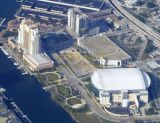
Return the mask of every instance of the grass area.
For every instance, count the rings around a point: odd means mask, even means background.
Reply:
[[[70,110],[70,108],[64,104],[64,99],[60,96],[53,92],[51,92],[52,98],[53,99],[63,107],[74,119],[77,119],[75,120],[81,123],[113,123],[115,122],[107,121],[102,119],[97,116],[94,115],[94,113],[93,115],[89,109],[87,109],[84,111],[77,112]]]
[[[78,104],[81,104],[82,103],[81,100],[75,97],[76,98],[72,98],[68,99],[68,104],[71,106]]]
[[[100,68],[100,67],[99,63],[98,63],[96,58],[93,56],[89,54],[85,53],[83,53],[82,56],[91,63],[94,67],[99,68]]]
[[[49,81],[58,81],[56,80],[60,79],[58,75],[55,73],[46,73],[44,74],[45,76],[48,80]]]
[[[45,86],[45,82],[46,80],[45,76],[38,74],[37,73],[36,77],[43,86]]]
[[[57,89],[60,94],[64,96],[69,97],[71,96],[71,90],[68,88],[62,85],[57,85]]]

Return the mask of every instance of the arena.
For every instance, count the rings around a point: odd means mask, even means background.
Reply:
[[[101,104],[107,107],[109,107],[114,103],[120,104],[123,107],[127,107],[131,104],[130,103],[135,104],[137,108],[139,108],[141,103],[147,103],[148,101],[148,92],[147,90],[151,83],[150,77],[144,72],[137,68],[114,68],[112,69],[99,69],[94,72],[91,78],[91,81],[95,88],[99,90],[99,99]]]

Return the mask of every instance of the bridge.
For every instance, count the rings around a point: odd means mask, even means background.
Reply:
[[[147,25],[140,21],[136,18],[133,16],[122,7],[120,2],[117,0],[109,0],[109,1],[111,4],[115,9],[116,10],[123,16],[126,18],[127,18],[128,22],[129,25],[133,27],[132,28],[138,32],[138,31],[145,35],[146,35],[152,38],[154,43],[158,45],[159,47],[160,45],[160,34]],[[106,2],[108,2],[107,0]]]

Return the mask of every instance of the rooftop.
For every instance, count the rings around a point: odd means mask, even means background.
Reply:
[[[38,3],[35,5],[35,9],[36,8],[48,9],[49,7],[49,5],[45,4]]]
[[[92,84],[98,89],[101,90],[101,89],[105,91],[109,91],[126,90],[146,90],[149,86],[151,82],[151,81],[148,75],[142,71],[137,68],[116,68],[114,69],[99,69],[93,73],[91,80],[92,80]]]
[[[35,3],[31,2],[26,2],[28,1],[24,2],[23,2],[22,6],[30,6],[30,7]]]
[[[56,6],[53,5],[51,9],[51,11],[63,11],[61,12],[65,11],[65,8],[63,7],[58,6],[54,5]]]
[[[53,14],[45,13],[38,12],[27,10],[21,10],[17,15],[17,16],[21,17],[32,16],[30,15],[34,16],[37,15],[37,16],[50,18],[59,19],[57,20],[62,19],[67,19],[67,17],[65,16],[55,14],[51,13]]]
[[[160,68],[160,66],[157,62],[153,61],[149,62],[147,62],[146,65],[153,69],[157,69]]]
[[[41,54],[29,55],[27,55],[27,58],[31,61],[36,65],[38,66],[38,65],[54,62],[46,55],[48,54],[42,53]]]
[[[83,43],[84,44],[91,50],[95,53],[96,56],[101,57],[101,56],[106,58],[110,60],[123,60],[131,58],[131,56],[130,56],[124,51],[114,43],[107,37],[104,35],[100,36],[96,35],[97,36],[93,36],[86,38],[82,39]]]

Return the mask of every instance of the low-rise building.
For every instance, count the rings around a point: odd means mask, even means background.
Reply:
[[[159,61],[155,62],[157,61],[150,61],[152,62],[147,62],[146,65],[151,71],[155,72],[159,72],[160,70],[160,66]]]
[[[31,2],[25,1],[27,2],[23,2],[22,7],[24,9],[31,9],[34,4],[35,3]]]
[[[49,6],[45,4],[37,3],[34,8],[40,11],[47,11],[49,7]]]
[[[46,69],[52,68],[54,66],[54,62],[48,57],[46,53],[39,53],[41,54],[36,54],[32,55],[28,54],[29,55],[24,55],[23,58],[24,62],[27,64],[27,68],[28,67],[33,71],[40,71]]]
[[[52,6],[52,9],[51,7],[50,11],[55,13],[56,14],[63,14],[64,10],[65,11],[63,7],[56,6]]]
[[[99,59],[104,59],[106,64],[106,65],[110,66],[114,66],[119,67],[125,65],[127,65],[132,59],[130,55],[129,55],[114,43],[104,34],[100,35],[97,35],[85,38],[79,38],[77,42],[77,44],[87,51],[89,53],[94,56],[99,60],[102,61]]]

